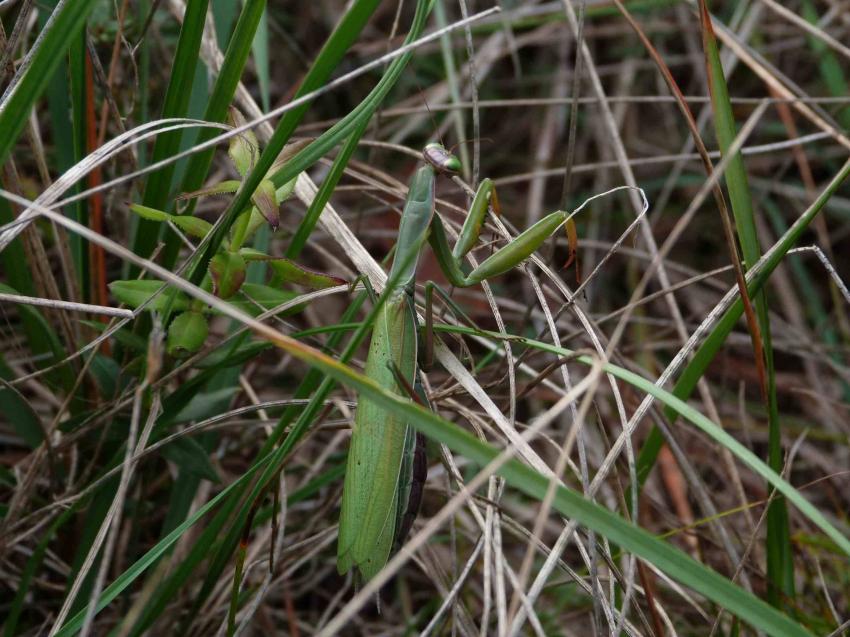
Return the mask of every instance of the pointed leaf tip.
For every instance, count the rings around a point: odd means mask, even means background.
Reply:
[[[276,194],[276,189],[274,185],[270,180],[264,179],[260,184],[252,196],[252,201],[257,208],[270,225],[271,229],[275,232],[279,227],[280,222],[279,211],[279,206]]]

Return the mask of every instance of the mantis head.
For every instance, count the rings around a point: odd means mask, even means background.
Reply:
[[[426,162],[432,166],[439,172],[458,173],[462,167],[459,159],[441,144],[437,142],[433,142],[426,145],[423,151],[423,157]]]

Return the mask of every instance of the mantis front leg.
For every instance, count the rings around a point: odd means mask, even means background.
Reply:
[[[461,266],[463,257],[470,252],[477,242],[490,204],[498,212],[498,206],[495,194],[495,187],[490,179],[484,179],[479,187],[454,248],[450,249],[443,223],[437,215],[433,217],[429,241],[442,269],[452,285],[459,287],[468,287],[510,271],[530,256],[556,231],[562,226],[572,223],[571,215],[563,211],[554,211],[523,232],[512,241],[495,252],[467,274],[463,273]]]

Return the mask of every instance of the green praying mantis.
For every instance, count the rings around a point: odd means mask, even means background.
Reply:
[[[486,259],[466,275],[462,268],[462,260],[476,244],[489,208],[499,211],[494,185],[490,179],[483,180],[478,188],[454,249],[450,248],[444,225],[435,211],[435,181],[439,173],[457,174],[461,168],[460,161],[440,143],[430,143],[423,150],[423,165],[414,173],[401,218],[397,246],[388,281],[398,282],[390,291],[375,321],[364,373],[389,391],[401,394],[414,386],[417,372],[417,319],[413,299],[414,280],[419,253],[427,238],[446,277],[453,286],[466,288],[508,272],[530,256],[555,231],[566,224],[572,253],[575,245],[575,228],[569,213],[560,210],[550,213]],[[416,454],[416,435],[406,422],[361,396],[357,408],[344,481],[338,545],[338,571],[343,574],[356,567],[365,582],[370,580],[384,567],[394,547],[403,540],[418,509],[425,469],[424,459]]]

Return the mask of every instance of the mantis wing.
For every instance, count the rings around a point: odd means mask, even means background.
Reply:
[[[338,569],[342,574],[356,566],[367,582],[386,564],[393,546],[399,507],[399,484],[408,426],[406,422],[361,397],[357,410],[345,476],[339,532]],[[365,374],[390,391],[400,393],[392,369],[393,364],[412,385],[415,376],[417,341],[415,317],[406,294],[402,292],[387,301],[376,322],[366,364]]]
[[[346,469],[339,529],[338,570],[342,574],[357,566],[366,582],[386,564],[393,547],[399,517],[403,517],[408,505],[406,496],[410,494],[410,479],[401,477],[409,424],[360,396]],[[398,247],[390,275],[397,283],[376,320],[364,373],[390,392],[401,393],[394,370],[398,371],[410,387],[414,384],[417,361],[417,323],[409,289],[413,286],[418,257],[434,212],[434,170],[425,164],[414,173],[400,223]],[[406,471],[412,471],[411,463],[406,463]]]

